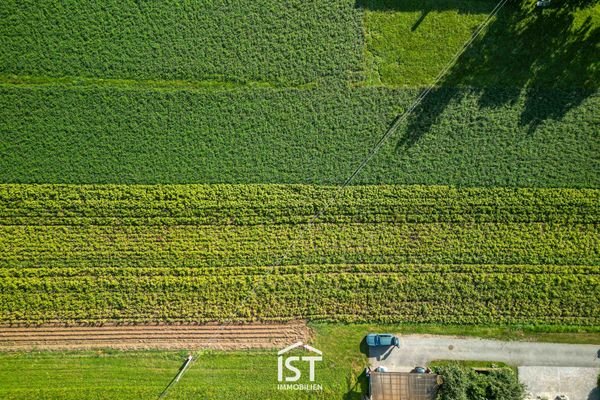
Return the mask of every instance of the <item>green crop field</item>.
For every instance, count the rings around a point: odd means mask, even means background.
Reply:
[[[453,189],[448,187],[354,186],[343,192],[327,186],[265,185],[137,186],[3,185],[0,192],[0,243],[5,250],[0,256],[0,314],[3,322],[102,321],[147,321],[282,320],[307,317],[314,320],[510,324],[598,325],[600,272],[599,251],[600,192],[596,190],[506,189]],[[310,223],[314,211],[327,208],[327,214],[316,223]]]
[[[346,79],[349,71],[359,71],[361,50],[360,17],[352,5],[352,0],[340,0],[328,2],[294,0],[283,3],[275,0],[260,1],[242,0],[234,2],[221,1],[182,2],[178,1],[144,2],[109,0],[99,4],[93,1],[23,1],[9,0],[2,3],[0,14],[4,22],[0,30],[0,39],[3,55],[0,61],[0,71],[5,75],[27,76],[149,80],[220,81],[235,83],[263,83],[277,85],[300,85],[327,78]]]
[[[20,86],[0,87],[0,131],[4,156],[0,160],[0,177],[4,182],[51,183],[281,183],[340,184],[360,162],[387,128],[396,113],[407,107],[419,91],[380,88],[346,89],[342,87],[286,90],[261,89],[247,90],[187,90],[109,87]],[[449,104],[440,117],[435,115],[437,108],[422,111],[402,128],[412,135],[392,138],[357,179],[355,183],[376,184],[447,184],[477,186],[599,187],[596,110],[600,107],[600,97],[592,96],[561,119],[545,121],[532,135],[520,120],[528,101],[523,95],[513,104],[494,109],[479,109],[477,91],[446,89],[435,93]],[[558,99],[577,98],[580,92],[555,89],[534,94],[541,101],[529,119],[537,113],[550,113]]]
[[[287,2],[264,0],[236,2],[235,6],[218,0],[196,3],[162,2],[158,4],[111,1],[100,7],[90,2],[2,2],[0,14],[6,22],[0,28],[0,182],[12,183],[264,183],[341,184],[399,114],[406,109],[496,4],[489,0],[401,1],[377,1]],[[505,8],[394,135],[354,182],[362,184],[434,184],[438,185],[599,188],[598,93],[597,33],[600,6],[567,6],[540,12],[512,3]]]

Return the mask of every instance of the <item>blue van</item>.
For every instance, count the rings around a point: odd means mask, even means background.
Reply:
[[[394,335],[390,334],[368,334],[366,337],[366,342],[369,347],[386,346],[394,346],[399,347],[399,338]]]

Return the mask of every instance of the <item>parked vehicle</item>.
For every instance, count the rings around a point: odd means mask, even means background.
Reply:
[[[366,342],[369,347],[388,346],[394,346],[399,347],[399,338],[394,335],[388,334],[369,334],[366,338]]]

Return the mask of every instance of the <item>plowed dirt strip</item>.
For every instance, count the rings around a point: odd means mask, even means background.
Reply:
[[[84,350],[104,348],[127,350],[150,349],[218,349],[228,350],[258,348],[279,348],[297,341],[306,341],[311,334],[304,321],[295,321],[283,324],[205,325],[135,325],[67,326],[50,325],[31,327],[20,327],[0,326],[0,351],[41,350]]]

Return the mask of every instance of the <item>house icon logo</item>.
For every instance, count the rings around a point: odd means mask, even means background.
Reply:
[[[322,361],[322,351],[301,342],[297,342],[281,350],[277,353],[278,359],[278,389],[283,390],[322,390],[322,385],[313,383],[315,380],[315,363]],[[302,373],[298,366],[302,363],[308,363],[308,369],[309,373],[308,380],[311,384],[305,384],[283,383],[284,382],[298,382],[302,377]],[[301,348],[315,355],[299,356],[285,355],[289,352],[297,348]]]

